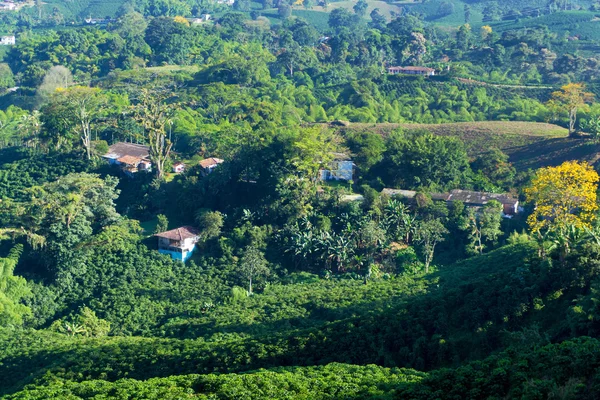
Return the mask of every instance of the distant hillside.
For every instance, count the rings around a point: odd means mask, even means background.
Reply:
[[[494,31],[500,33],[511,30],[538,27],[548,27],[551,31],[562,35],[567,34],[571,36],[576,36],[581,40],[600,40],[600,13],[587,11],[566,11],[564,12],[559,12],[535,18],[528,18],[515,21],[503,21],[490,23]]]
[[[598,162],[599,156],[597,144],[587,140],[569,138],[567,129],[553,124],[529,122],[486,121],[484,122],[475,122],[440,124],[362,124],[354,123],[347,127],[341,129],[342,132],[367,130],[386,135],[399,128],[407,130],[427,130],[437,135],[452,136],[458,137],[464,141],[470,154],[474,156],[486,151],[491,147],[497,147],[510,156],[510,160],[518,170],[536,169],[542,166],[557,165],[567,160],[584,160],[594,163]]]
[[[91,17],[95,18],[114,17],[119,9],[127,0],[73,0],[69,1],[59,0],[46,0],[44,3],[44,12],[50,14],[55,7],[64,15],[66,19],[81,18]]]

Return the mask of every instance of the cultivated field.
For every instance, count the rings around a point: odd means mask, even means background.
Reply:
[[[376,7],[388,20],[392,18],[392,12],[397,13],[401,13],[403,5],[414,4],[414,2],[409,2],[389,3],[384,1],[372,0],[367,0],[368,6],[366,13],[367,17]],[[344,8],[352,12],[356,1],[337,1],[335,2],[329,2],[327,9],[326,9],[321,6],[314,6],[310,9],[313,11],[324,12],[328,13],[337,8]]]
[[[426,130],[438,135],[459,137],[464,141],[470,155],[475,156],[484,152],[493,147],[497,147],[510,156],[510,160],[519,171],[551,165],[557,165],[567,160],[584,160],[594,164],[600,160],[600,146],[589,139],[583,139],[569,138],[566,129],[553,124],[529,122],[517,122],[487,121],[485,122],[476,122],[427,125],[423,124],[354,124],[339,129],[343,132],[360,131],[366,130],[386,135],[399,128],[409,131]]]

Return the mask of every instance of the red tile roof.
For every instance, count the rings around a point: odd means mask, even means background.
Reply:
[[[201,160],[199,163],[199,164],[202,168],[206,168],[211,166],[220,164],[224,162],[224,160],[217,158],[206,158],[208,159]]]
[[[104,158],[117,159],[127,155],[142,158],[147,158],[149,155],[149,147],[144,145],[136,144],[132,143],[118,142],[109,147],[109,152],[103,156]]]
[[[137,157],[129,155],[125,155],[117,159],[117,161],[123,164],[132,165],[132,166],[136,166],[143,160],[139,157]]]
[[[189,238],[193,238],[199,235],[200,231],[192,226],[184,226],[171,230],[155,234],[154,236],[168,239],[178,241],[182,241]]]

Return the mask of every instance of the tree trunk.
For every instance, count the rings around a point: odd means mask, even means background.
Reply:
[[[172,143],[166,140],[164,133],[160,132],[154,132],[150,142],[151,146],[150,151],[150,157],[154,168],[156,168],[156,175],[159,180],[162,180],[164,176],[164,167],[165,163],[169,156],[172,147]]]
[[[577,114],[577,108],[574,108],[570,110],[569,117],[569,135],[572,136],[575,132],[575,126]]]
[[[85,150],[86,148],[87,161],[91,160],[91,135],[89,131],[89,127],[87,127],[83,126],[83,132],[82,139],[81,137]]]
[[[83,105],[79,105],[79,117],[81,125],[82,133],[82,138],[83,145],[86,150],[87,160],[91,160],[91,134],[90,119],[88,114],[85,109]]]

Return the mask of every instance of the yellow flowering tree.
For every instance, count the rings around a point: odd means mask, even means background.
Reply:
[[[492,33],[493,31],[492,27],[488,25],[485,25],[481,27],[480,30],[481,39],[485,41]]]
[[[188,20],[185,17],[181,16],[176,16],[173,18],[174,22],[187,26],[190,26],[190,24]]]
[[[552,232],[562,235],[572,228],[581,229],[590,227],[595,218],[595,213],[598,209],[596,192],[599,179],[597,172],[588,164],[575,161],[568,161],[557,167],[547,167],[538,170],[530,186],[525,189],[526,200],[535,205],[535,210],[528,218],[528,223],[532,232],[538,234]]]
[[[568,113],[569,117],[569,134],[573,134],[575,131],[575,127],[578,109],[585,109],[588,103],[592,102],[594,98],[594,93],[585,92],[585,85],[581,83],[571,83],[561,87],[561,89],[552,93],[552,97],[547,104],[550,108],[561,112],[563,111]]]

